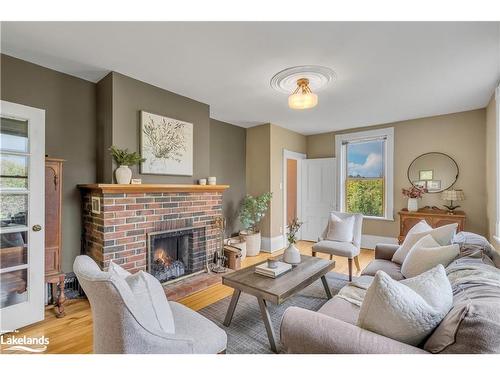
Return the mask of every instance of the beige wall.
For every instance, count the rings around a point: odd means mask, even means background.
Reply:
[[[460,174],[455,187],[463,189],[467,199],[460,204],[467,215],[466,230],[483,234],[487,234],[485,173],[486,167],[485,149],[486,145],[486,109],[477,110],[374,126],[346,131],[343,133],[386,127],[394,127],[395,133],[394,176],[394,199],[395,221],[365,220],[363,233],[382,236],[395,237],[399,234],[399,219],[396,212],[406,206],[406,200],[401,194],[401,189],[410,185],[407,176],[407,168],[414,158],[423,153],[434,151],[443,152],[454,158],[460,168]],[[326,133],[321,135],[307,136],[307,152],[309,157],[329,157],[334,156],[334,133]],[[426,194],[419,205],[440,206],[444,203],[440,198],[438,194]]]
[[[497,208],[498,206],[496,188],[497,190],[497,163],[500,161],[497,160],[497,144],[498,138],[496,122],[496,103],[493,95],[486,109],[486,191],[487,203],[486,207],[487,221],[487,234],[490,241],[500,250],[500,244],[495,241],[493,237],[496,231],[495,225],[496,227]]]
[[[317,158],[327,158],[334,157],[335,153],[334,149],[335,147],[335,133],[332,132],[328,133],[306,136],[307,148],[307,157],[312,159]]]
[[[250,195],[259,195],[263,193],[271,191],[271,127],[270,123],[246,129],[246,192]],[[269,237],[271,232],[271,226],[270,211],[261,223],[260,228],[262,236]]]
[[[273,196],[271,207],[271,221],[270,236],[274,237],[282,235],[282,229],[284,222],[283,189],[280,188],[280,185],[283,181],[283,150],[287,150],[305,154],[307,150],[307,140],[305,136],[273,124],[271,124],[271,189]]]

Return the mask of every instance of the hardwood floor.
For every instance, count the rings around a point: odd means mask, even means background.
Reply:
[[[34,337],[44,336],[50,340],[46,353],[55,354],[85,354],[92,353],[92,316],[88,300],[69,300],[65,306],[66,316],[60,319],[56,318],[52,308],[46,310],[46,317],[43,321],[21,329],[16,335],[18,337],[24,335]],[[199,310],[211,304],[232,294],[232,288],[218,284],[184,298],[178,301],[195,310]],[[371,250],[361,250],[359,261],[362,270],[373,258],[375,253]],[[247,257],[243,264],[244,268],[271,257],[269,253],[261,253],[257,257]],[[335,272],[347,274],[348,270],[347,258],[335,257],[336,263]],[[300,241],[297,246],[303,254],[311,255],[312,242]],[[355,266],[352,274],[359,275]],[[329,257],[325,254],[317,254],[322,257]],[[0,349],[1,354],[9,353]],[[271,255],[275,256],[281,252]]]

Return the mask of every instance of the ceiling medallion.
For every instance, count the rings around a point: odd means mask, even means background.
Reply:
[[[297,66],[283,70],[273,76],[270,83],[272,88],[278,91],[289,94],[289,98],[288,103],[290,108],[295,109],[306,109],[315,107],[318,102],[318,96],[314,93],[319,91],[326,86],[336,78],[335,72],[329,68],[321,66],[306,65],[308,66]]]

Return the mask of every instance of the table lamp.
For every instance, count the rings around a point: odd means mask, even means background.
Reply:
[[[461,207],[452,203],[455,201],[462,201],[466,199],[462,190],[449,189],[451,190],[446,190],[442,192],[441,199],[450,201],[450,205],[444,205],[448,210],[450,214],[453,214],[455,209]]]

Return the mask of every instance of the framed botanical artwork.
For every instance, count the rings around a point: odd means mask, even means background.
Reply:
[[[173,175],[193,176],[193,124],[159,115],[143,111],[141,111],[140,121],[141,141],[141,156],[146,159],[141,165],[141,174]]]
[[[429,192],[436,192],[441,191],[441,180],[430,180],[432,181],[427,181],[427,188]]]
[[[419,179],[422,180],[426,180],[426,181],[434,179],[433,178],[433,170],[420,170],[419,173]]]

